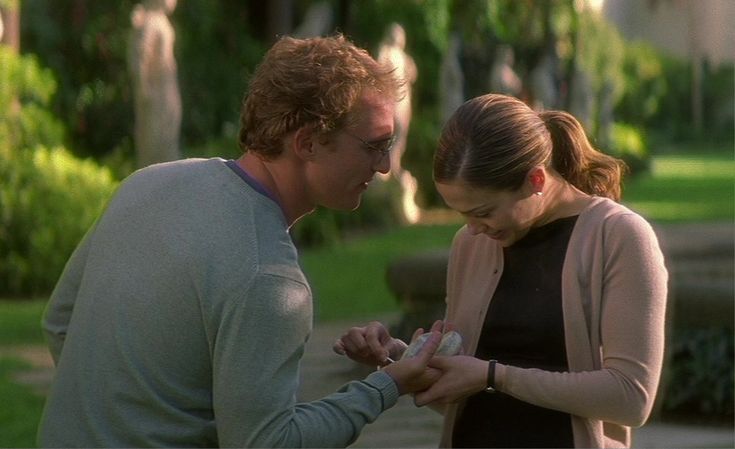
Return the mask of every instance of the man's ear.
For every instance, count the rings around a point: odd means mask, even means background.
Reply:
[[[294,154],[303,160],[311,160],[315,157],[316,153],[315,145],[317,136],[311,127],[303,126],[294,132],[290,144],[292,147]]]

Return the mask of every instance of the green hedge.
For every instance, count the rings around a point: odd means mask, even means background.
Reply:
[[[611,131],[611,138],[610,147],[607,152],[612,155],[625,161],[628,166],[631,175],[636,175],[650,171],[651,159],[646,136],[644,130],[628,124],[620,123],[613,123]]]
[[[668,378],[665,394],[663,398],[662,411],[665,417],[689,419],[695,417],[700,420],[720,420],[732,422],[734,414],[734,390],[733,381],[735,374],[733,359],[735,351],[732,328],[697,328],[676,330],[671,342]]]
[[[32,150],[13,150],[0,148],[0,266],[0,296],[29,296],[47,293],[52,289],[73,249],[93,222],[118,184],[108,169],[101,167],[91,160],[79,160],[61,147],[51,149],[40,146]]]
[[[56,92],[57,86],[53,73],[48,69],[41,66],[34,55],[17,55],[8,47],[0,46],[0,147],[9,148],[25,148],[40,145],[52,146],[61,144],[65,136],[64,125],[50,113],[49,105]]]

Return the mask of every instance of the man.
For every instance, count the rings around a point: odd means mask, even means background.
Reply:
[[[394,363],[318,401],[296,404],[299,362],[312,326],[312,291],[298,265],[296,250],[287,231],[292,224],[317,206],[353,210],[375,173],[390,170],[388,152],[393,140],[393,113],[400,85],[391,73],[341,36],[303,40],[282,37],[267,54],[253,76],[242,108],[240,142],[245,154],[236,161],[194,159],[155,165],[135,172],[121,186],[103,214],[73,254],[51,298],[43,324],[58,369],[39,428],[39,446],[95,447],[194,446],[346,446],[356,439],[362,427],[396,402],[398,395],[427,389],[434,376],[425,366],[438,345],[438,332],[419,357]]]

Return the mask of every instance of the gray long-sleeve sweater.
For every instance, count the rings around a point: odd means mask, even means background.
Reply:
[[[372,373],[365,380],[348,383],[338,392],[311,403],[296,403],[300,360],[312,326],[312,298],[279,206],[241,179],[222,159],[180,161],[152,166],[134,173],[123,183],[106,210],[73,253],[51,298],[42,323],[58,368],[39,428],[40,447],[183,447],[187,446],[260,447],[344,447],[356,439],[362,427],[398,401],[396,384],[383,372]]]

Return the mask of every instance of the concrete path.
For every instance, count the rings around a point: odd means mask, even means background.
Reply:
[[[331,351],[332,343],[350,326],[364,323],[318,323],[307,346],[302,365],[302,387],[299,400],[315,400],[332,393],[347,381],[362,378],[370,372],[370,368],[360,366],[346,358],[335,354]],[[442,421],[440,415],[430,409],[415,407],[410,397],[402,397],[396,406],[386,412],[375,422],[366,427],[352,448],[426,448],[437,447]],[[633,448],[735,448],[733,428],[699,426],[652,422],[634,432]],[[19,372],[15,381],[29,385],[40,394],[46,394],[53,374],[52,361],[44,346],[33,345],[0,348],[0,357],[16,357],[26,360],[33,366],[32,370]]]

